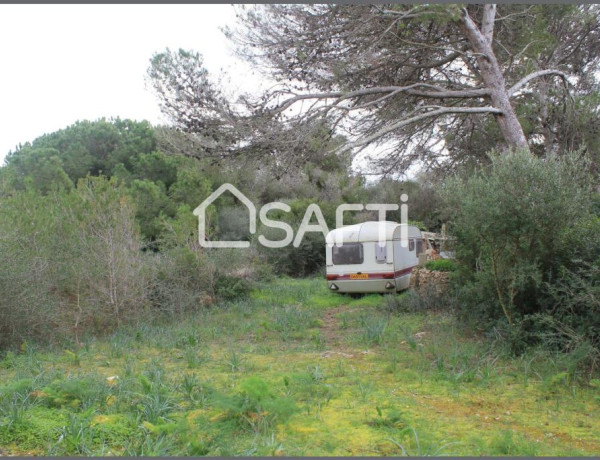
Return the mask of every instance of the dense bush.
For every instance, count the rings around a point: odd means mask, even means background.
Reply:
[[[50,253],[48,249],[54,242],[51,237],[55,221],[49,199],[39,199],[34,192],[19,193],[3,201],[0,216],[0,283],[0,346],[12,343],[18,345],[28,336],[45,336],[49,328],[47,324],[59,320],[51,314],[60,308],[59,297],[51,293],[56,283],[49,268]]]
[[[49,339],[54,335],[68,335],[78,339],[84,331],[104,331],[139,318],[145,304],[145,289],[148,281],[141,250],[142,244],[135,219],[133,206],[122,194],[115,182],[100,178],[88,178],[79,182],[76,191],[58,191],[46,196],[40,196],[30,190],[3,199],[3,211],[0,217],[0,256],[4,260],[0,270],[0,336],[3,343],[18,344],[33,337]]]
[[[88,178],[80,180],[74,190],[57,190],[44,196],[31,189],[3,198],[0,219],[0,291],[0,347],[17,346],[28,340],[52,341],[66,338],[79,342],[85,334],[105,334],[121,326],[176,316],[206,307],[216,299],[230,300],[245,297],[250,289],[250,282],[234,271],[252,263],[240,255],[236,258],[228,251],[211,253],[200,248],[193,230],[197,222],[187,207],[183,207],[175,219],[164,219],[166,237],[160,240],[160,251],[148,251],[139,229],[135,203],[118,179]]]
[[[260,253],[274,269],[276,273],[297,277],[312,275],[322,270],[325,265],[325,236],[320,232],[310,231],[305,233],[298,247],[294,247],[292,243],[282,248],[267,248],[257,243],[257,247]],[[273,211],[269,214],[268,218],[288,223],[294,232],[299,229],[311,200],[295,200],[290,203],[291,210],[288,214],[281,211]],[[336,203],[321,203],[320,208],[326,222],[330,228],[334,228]],[[278,241],[285,237],[285,232],[277,228],[261,226],[259,231],[267,240]],[[314,214],[309,224],[315,224],[317,220]],[[294,238],[298,235],[294,233]]]
[[[274,270],[277,273],[294,277],[300,277],[312,275],[322,270],[325,265],[325,241],[323,235],[315,233],[306,233],[298,249],[291,244],[283,248],[269,248],[258,246],[259,251]],[[275,241],[281,238],[281,235],[270,229],[263,229],[264,236]]]
[[[425,267],[426,269],[436,271],[456,271],[456,264],[453,260],[449,259],[438,259],[436,260],[431,260],[426,262]]]
[[[493,155],[491,167],[480,170],[465,178],[455,178],[444,184],[443,195],[451,215],[452,233],[457,237],[456,254],[460,263],[458,281],[459,305],[464,318],[489,329],[495,327],[507,330],[536,331],[527,335],[529,342],[541,340],[544,332],[556,336],[556,322],[598,345],[597,329],[600,324],[600,311],[597,305],[597,272],[595,268],[600,254],[599,220],[591,211],[594,193],[585,158],[575,154],[539,159],[527,153],[514,153],[506,156]],[[554,326],[550,326],[547,317],[553,318]],[[591,288],[585,291],[580,287],[585,284]]]
[[[193,251],[185,247],[164,248],[158,254],[149,254],[149,262],[153,270],[153,277],[149,292],[152,308],[152,313],[167,317],[190,312],[209,305],[214,295],[214,288],[216,277],[216,271],[212,263],[199,251]]]
[[[583,339],[600,350],[600,260],[593,263],[581,263],[581,265],[572,269],[563,268],[558,279],[553,283],[548,283],[548,292],[550,301],[554,307],[552,315],[560,324],[562,328],[562,343],[567,347],[572,347],[579,344]],[[600,351],[597,357],[600,358]]]
[[[251,283],[245,279],[233,276],[225,275],[221,275],[216,279],[215,286],[215,294],[220,298],[224,300],[232,300],[243,299],[249,296],[251,287]]]

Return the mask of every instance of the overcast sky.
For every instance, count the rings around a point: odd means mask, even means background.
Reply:
[[[222,69],[230,75],[233,89],[251,90],[254,83],[249,67],[233,57],[230,44],[219,29],[222,25],[234,25],[235,15],[232,5],[0,5],[0,54],[2,61],[0,76],[0,165],[6,154],[19,143],[30,141],[43,134],[55,131],[83,119],[94,120],[101,117],[116,117],[148,120],[154,124],[163,122],[156,99],[145,83],[145,76],[151,55],[168,47],[172,49],[184,48],[198,51],[204,55],[206,67],[215,75]]]

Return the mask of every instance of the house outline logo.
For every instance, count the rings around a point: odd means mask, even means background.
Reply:
[[[286,238],[279,240],[269,240],[263,235],[258,236],[258,242],[262,245],[269,248],[280,248],[288,246],[292,241],[295,248],[299,247],[305,234],[309,232],[321,232],[326,239],[329,229],[318,204],[309,204],[294,239],[294,229],[284,221],[274,220],[267,217],[267,213],[272,210],[279,210],[287,213],[291,212],[291,207],[283,202],[272,202],[266,204],[261,208],[259,217],[263,226],[283,230],[286,234]],[[198,216],[198,233],[200,246],[206,248],[250,248],[250,241],[207,241],[206,236],[206,208],[224,193],[228,191],[248,208],[249,214],[249,234],[255,234],[257,227],[257,214],[255,205],[239,190],[233,185],[225,182],[212,193],[197,207],[193,211],[193,215]],[[395,204],[374,204],[370,203],[365,206],[361,204],[340,204],[336,210],[336,228],[341,228],[345,226],[343,222],[343,215],[345,211],[357,211],[365,209],[372,211],[378,211],[378,222],[386,222],[386,212],[398,210],[399,206]],[[401,204],[401,223],[406,223],[408,219],[408,204]],[[379,232],[379,243],[383,246],[386,242],[384,227],[380,225]],[[406,246],[408,236],[403,232],[407,229],[403,227],[402,237],[402,245]],[[317,218],[318,224],[310,224],[313,215]],[[403,194],[400,199],[405,203],[408,199],[407,195]],[[341,241],[335,243],[340,246]]]
[[[233,185],[229,183],[225,183],[218,188],[201,203],[198,207],[194,209],[193,214],[198,217],[199,242],[202,247],[211,248],[247,248],[251,245],[249,241],[210,241],[206,240],[206,208],[224,193],[228,191],[242,202],[249,209],[249,230],[250,234],[256,233],[256,209],[253,203],[240,191]]]

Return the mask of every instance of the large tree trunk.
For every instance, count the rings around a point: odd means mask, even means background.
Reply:
[[[525,150],[529,151],[528,143],[520,123],[510,102],[509,94],[504,77],[492,48],[494,21],[496,5],[484,5],[484,11],[481,29],[472,21],[465,8],[460,21],[476,57],[480,73],[484,83],[490,91],[490,97],[493,107],[501,110],[502,114],[495,115],[500,130],[509,148]]]

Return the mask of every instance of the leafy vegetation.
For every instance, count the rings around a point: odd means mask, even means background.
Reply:
[[[482,338],[468,336],[453,316],[443,312],[391,313],[382,306],[388,296],[370,295],[356,300],[329,292],[321,279],[282,279],[258,285],[246,300],[228,301],[213,309],[186,316],[184,321],[125,327],[105,339],[87,338],[80,347],[71,350],[69,343],[57,343],[50,349],[27,344],[20,352],[6,352],[0,362],[0,442],[5,453],[60,455],[355,455],[593,455],[600,447],[597,440],[599,403],[595,380],[582,385],[563,358],[538,348],[514,359],[505,349]],[[320,343],[314,340],[316,332],[323,338]],[[190,367],[189,355],[198,357]]]
[[[503,334],[519,353],[528,345],[543,342],[552,348],[587,351],[590,367],[595,367],[599,354],[598,332],[600,313],[594,300],[596,266],[600,257],[599,217],[591,203],[597,199],[586,158],[576,154],[538,159],[527,153],[516,153],[509,156],[494,156],[491,166],[465,178],[446,182],[445,194],[451,215],[452,231],[457,237],[456,253],[460,263],[460,276],[457,285],[459,295],[458,308],[468,320]],[[580,287],[567,293],[566,287],[582,282],[587,287]],[[584,291],[591,294],[583,307],[581,300]]]
[[[226,169],[214,164],[166,154],[158,149],[156,131],[145,122],[100,119],[94,122],[84,121],[21,146],[9,155],[0,171],[0,255],[4,261],[0,270],[0,346],[16,348],[26,340],[45,342],[66,337],[79,344],[86,334],[107,334],[122,325],[139,324],[208,307],[218,299],[241,299],[250,290],[251,281],[269,276],[273,267],[279,272],[300,275],[317,272],[324,262],[322,251],[322,235],[309,235],[300,248],[290,248],[278,264],[270,254],[259,254],[255,247],[245,255],[228,251],[200,251],[197,239],[197,219],[191,212],[222,182],[234,182],[259,204],[266,198],[286,201],[293,208],[292,219],[299,220],[309,199],[338,200],[337,178],[347,182],[347,196],[363,193],[362,183],[351,175],[348,163],[333,163],[322,168],[309,163],[303,172],[295,173],[295,187],[279,187],[259,176],[252,178],[245,173],[244,166]],[[239,204],[230,196],[223,196],[208,211],[208,237],[212,239],[249,239],[247,221],[236,219]],[[335,206],[328,204],[327,219],[333,224]],[[318,184],[317,195],[310,187],[313,182]],[[292,265],[293,261],[303,261],[301,266]]]
[[[426,269],[436,271],[456,271],[456,264],[454,260],[448,259],[438,259],[436,260],[431,260],[426,262],[425,267]]]
[[[173,126],[152,127],[147,123],[121,119],[82,121],[17,147],[0,172],[0,454],[189,456],[214,455],[585,455],[598,453],[598,370],[600,362],[600,200],[598,192],[598,84],[600,9],[595,6],[401,6],[272,6],[241,10],[238,31],[229,33],[242,56],[266,63],[278,84],[258,97],[234,100],[209,76],[197,51],[155,53],[147,76]],[[225,182],[235,184],[257,207],[276,200],[286,206],[269,211],[269,217],[297,228],[310,204],[317,203],[331,229],[341,203],[397,203],[409,195],[410,222],[423,230],[446,230],[455,238],[456,260],[428,261],[427,269],[452,272],[449,287],[427,285],[400,295],[345,297],[328,291],[320,276],[325,264],[323,234],[310,232],[299,245],[272,250],[259,244],[260,237],[278,241],[287,227],[260,226],[251,236],[247,211],[234,196],[222,195],[205,212],[207,239],[249,241],[248,251],[202,248],[193,209]],[[373,145],[396,146],[365,158],[358,173],[353,154]],[[377,219],[374,211],[348,213],[345,224]],[[425,167],[413,181],[395,179],[417,163]],[[370,183],[363,174],[369,167],[385,175]],[[400,210],[388,213],[388,219],[400,220]],[[487,154],[492,146],[511,147]]]

